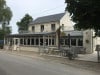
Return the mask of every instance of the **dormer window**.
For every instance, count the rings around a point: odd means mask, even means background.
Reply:
[[[32,26],[32,32],[35,32],[35,26]]]
[[[41,32],[45,31],[44,30],[44,25],[41,25]]]
[[[51,30],[54,31],[56,30],[55,25],[56,24],[51,24]]]

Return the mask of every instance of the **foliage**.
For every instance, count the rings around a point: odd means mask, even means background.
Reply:
[[[1,29],[0,30],[0,40],[3,40],[5,35],[12,33],[11,32],[11,31],[10,27],[5,27],[5,30]]]
[[[34,19],[28,14],[27,14],[20,20],[21,21],[16,23],[18,27],[18,31],[23,30],[23,31],[27,31],[28,29],[28,24]]]
[[[65,32],[61,32],[61,35],[59,36],[66,36],[66,33]]]
[[[100,0],[65,0],[65,4],[66,2],[67,4],[66,10],[69,12],[72,19],[72,22],[73,20],[76,24],[75,23],[75,28],[80,29],[93,29],[97,32],[100,28],[100,20],[99,22],[100,14]]]
[[[60,37],[65,36],[66,35],[64,31],[61,31],[62,26],[60,26],[56,31],[57,35]]]
[[[0,39],[3,39],[5,35],[11,33],[11,31],[9,27],[6,25],[9,25],[9,23],[12,17],[12,12],[10,8],[6,5],[6,1],[4,0],[0,0],[0,24],[2,25],[2,29],[0,29]]]
[[[60,48],[60,43],[61,43],[60,39],[61,37],[67,35],[63,32],[61,32],[61,27],[62,29],[61,25],[56,31],[56,35],[58,38],[58,48]]]
[[[56,32],[58,35],[59,36],[60,36],[61,30],[61,25],[56,31]]]
[[[4,38],[4,31],[2,30],[0,30],[0,40],[3,40]]]
[[[6,1],[4,0],[0,0],[0,23],[3,25],[8,25],[12,17],[12,13],[9,7],[6,5]],[[1,26],[4,27],[6,26]]]

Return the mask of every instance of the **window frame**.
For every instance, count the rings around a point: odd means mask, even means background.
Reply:
[[[44,30],[44,25],[41,25],[41,32],[45,31]]]
[[[56,24],[51,24],[51,30],[54,31],[56,30]]]
[[[35,26],[32,26],[32,32],[35,32]]]
[[[76,46],[77,44],[76,45],[77,39],[76,38],[72,38],[71,41],[71,46]],[[74,39],[74,43],[73,41]]]

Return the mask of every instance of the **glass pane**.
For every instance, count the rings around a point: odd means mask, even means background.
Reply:
[[[31,45],[34,45],[34,39],[31,39]]]
[[[71,39],[71,44],[72,46],[76,46],[76,39]]]
[[[78,46],[83,46],[83,40],[82,39],[78,39]]]

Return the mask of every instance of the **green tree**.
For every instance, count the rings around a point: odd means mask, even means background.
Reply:
[[[100,28],[100,19],[99,21],[100,15],[100,0],[65,0],[65,3],[67,3],[67,5],[66,9],[70,14],[72,21],[76,22],[75,23],[75,26],[74,27],[78,29],[94,29],[97,33]]]
[[[3,38],[6,34],[10,34],[11,32],[10,28],[8,26],[10,21],[12,17],[12,12],[10,8],[6,5],[6,1],[4,0],[0,0],[0,25],[2,25],[2,29],[0,29],[0,36],[2,33],[3,37],[2,35]]]
[[[9,25],[9,23],[12,17],[12,12],[8,6],[6,5],[6,1],[4,0],[0,0],[0,23],[2,24],[2,28],[5,29],[6,25]]]
[[[20,20],[21,21],[16,23],[18,27],[18,32],[23,31],[28,31],[28,27],[29,23],[34,19],[28,14],[27,14]]]

